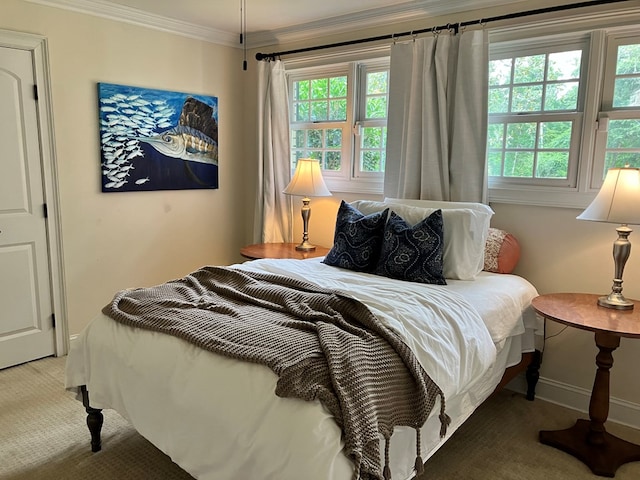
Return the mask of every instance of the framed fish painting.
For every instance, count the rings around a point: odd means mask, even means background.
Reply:
[[[218,189],[218,101],[216,97],[104,83],[98,83],[99,116],[101,153],[102,192],[196,189]]]

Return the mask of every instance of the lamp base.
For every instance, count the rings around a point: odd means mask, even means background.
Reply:
[[[298,251],[315,251],[317,247],[313,245],[308,242],[309,241],[304,240],[301,244],[298,245],[294,248]]]
[[[598,298],[598,305],[607,308],[615,309],[620,310],[630,310],[634,308],[634,303],[628,300],[621,294],[612,292],[609,296],[603,296]]]

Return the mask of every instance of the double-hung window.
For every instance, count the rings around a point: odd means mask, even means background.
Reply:
[[[583,118],[585,64],[588,57],[588,44],[584,42],[560,42],[554,41],[497,48],[492,51],[489,66],[489,115],[487,157],[490,188],[511,188],[548,186],[576,187]]]
[[[593,183],[595,187],[600,185],[609,168],[626,166],[640,167],[640,37],[636,34],[613,34],[607,39],[605,74],[602,96],[602,104],[598,117],[595,147]]]
[[[487,161],[490,201],[582,208],[586,207],[600,187],[609,168],[627,165],[640,167],[640,37],[637,26],[617,27],[597,24],[597,19],[589,19],[590,27],[574,33],[558,33],[561,27],[555,26],[553,34],[544,37],[541,27],[523,28],[517,33],[495,34],[490,44]]]
[[[628,165],[640,168],[640,37],[636,23],[640,22],[640,10],[624,17],[625,26],[606,25],[620,21],[619,17],[587,18],[575,21],[574,32],[567,32],[565,22],[546,23],[490,32],[487,147],[488,201],[498,202],[583,208],[587,206],[601,185],[607,170],[612,167]],[[389,65],[388,50],[376,50],[375,59],[345,61],[329,65],[287,67],[289,84],[291,147],[290,166],[293,172],[298,158],[309,157],[320,160],[325,180],[332,191],[381,194],[386,158]]]
[[[351,62],[308,68],[289,70],[291,152],[290,163],[292,172],[299,158],[314,158],[319,160],[325,181],[332,191],[380,193],[385,167],[389,64],[388,58],[372,60]]]

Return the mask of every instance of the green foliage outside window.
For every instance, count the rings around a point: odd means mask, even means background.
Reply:
[[[366,127],[362,129],[361,157],[360,162],[360,170],[364,172],[384,172],[386,157],[386,147],[387,127]]]
[[[635,167],[640,167],[640,119],[634,118],[627,119],[613,119],[609,121],[603,178],[609,168],[629,165]],[[640,44],[618,45],[613,100],[613,108],[630,109],[640,108]]]
[[[365,119],[383,119],[387,117],[388,103],[388,72],[385,71],[367,73],[366,82],[366,106]]]
[[[513,178],[566,179],[568,175],[569,153],[574,122],[545,120],[540,114],[559,112],[575,112],[578,107],[578,98],[582,50],[566,51],[492,60],[489,66],[489,105],[490,123],[488,127],[488,170],[490,176]],[[538,115],[535,121],[524,121],[526,113]]]
[[[610,168],[615,167],[622,167],[626,165],[636,167],[640,167],[640,120],[636,119],[627,119],[625,120],[613,120],[609,121],[608,135],[607,140],[607,150],[605,156],[605,168],[604,172]]]
[[[338,121],[346,119],[347,99],[347,80],[346,76],[332,77],[304,80],[294,82],[293,89],[294,91],[293,98],[294,121],[299,122]]]

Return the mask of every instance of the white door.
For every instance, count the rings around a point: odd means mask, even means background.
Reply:
[[[37,103],[34,87],[33,52],[26,50],[0,47],[0,368],[55,354],[56,344],[54,327],[48,251],[41,150],[39,141]]]

